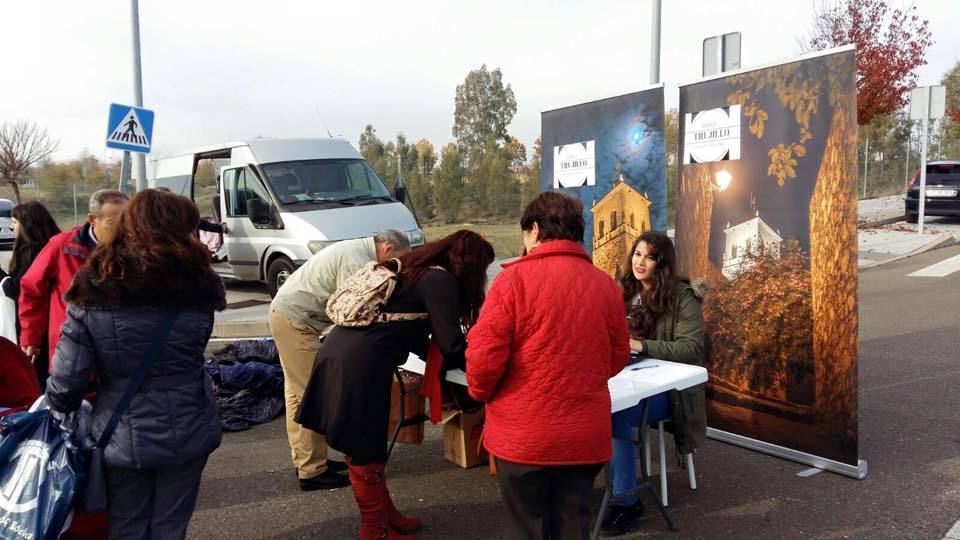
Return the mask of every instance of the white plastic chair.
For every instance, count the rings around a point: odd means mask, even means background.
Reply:
[[[662,503],[664,507],[668,506],[667,467],[667,459],[665,445],[665,436],[664,423],[670,419],[668,419],[658,422],[657,429],[659,435],[658,448],[658,463],[660,471],[660,488]],[[696,491],[697,487],[692,453],[685,455],[687,470],[691,489]],[[647,471],[651,471],[651,455],[650,446],[649,444],[644,447],[644,458]]]

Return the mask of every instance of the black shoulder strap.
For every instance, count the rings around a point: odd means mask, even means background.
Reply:
[[[175,321],[180,312],[171,312],[161,321],[159,329],[150,347],[142,359],[137,371],[131,378],[126,390],[105,427],[96,445],[102,448],[106,447],[123,414],[129,406],[130,402],[139,389],[146,376],[150,370],[163,347]]]

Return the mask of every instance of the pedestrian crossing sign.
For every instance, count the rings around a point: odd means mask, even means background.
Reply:
[[[154,111],[120,104],[110,104],[106,143],[107,147],[143,153],[149,153],[152,145],[152,134],[154,119]]]

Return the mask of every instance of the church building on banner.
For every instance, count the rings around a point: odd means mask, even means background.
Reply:
[[[740,272],[750,267],[752,263],[746,258],[746,254],[763,244],[767,252],[772,254],[776,258],[780,257],[783,240],[778,231],[774,231],[759,215],[759,211],[757,211],[754,218],[734,226],[728,226],[723,232],[725,240],[725,245],[723,255],[722,272],[725,277],[732,279]]]
[[[616,280],[620,278],[626,261],[630,258],[629,251],[641,233],[652,229],[650,214],[651,202],[645,194],[641,194],[625,182],[618,163],[617,168],[617,178],[612,189],[598,202],[593,203],[592,209],[594,229],[592,239],[593,250],[592,257],[595,265]]]

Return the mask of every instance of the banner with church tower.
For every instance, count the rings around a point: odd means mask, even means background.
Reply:
[[[667,218],[664,155],[663,115],[664,105],[662,84],[638,92],[542,112],[542,143],[541,190],[558,190],[579,197],[584,203],[585,236],[584,247],[592,255],[594,264],[618,280],[629,258],[628,253],[635,239],[643,232],[649,230],[665,230]]]

